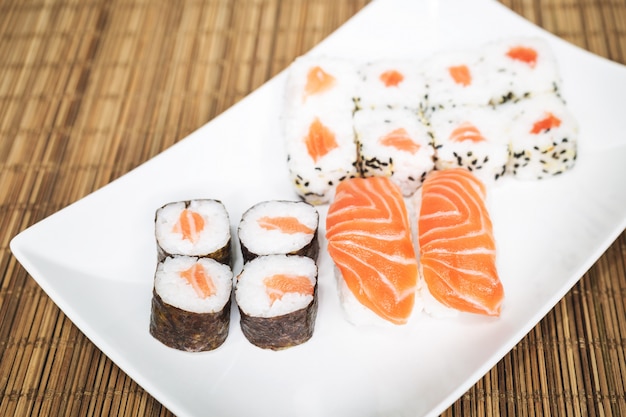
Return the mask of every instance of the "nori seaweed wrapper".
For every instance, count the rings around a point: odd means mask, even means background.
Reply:
[[[207,351],[215,349],[224,343],[229,333],[230,315],[230,308],[231,302],[230,297],[222,310],[214,313],[198,313],[186,311],[165,303],[159,295],[153,290],[152,305],[149,330],[152,336],[167,346],[179,350],[193,352]]]
[[[297,255],[309,257],[315,261],[317,261],[319,250],[318,235],[318,231],[316,230],[313,237],[309,243],[301,248],[295,251],[287,253],[278,252],[273,254]],[[250,251],[245,245],[244,243],[240,241],[241,250],[243,257],[244,263],[248,262],[257,257],[262,255]]]
[[[317,287],[317,283],[314,290],[313,299],[306,307],[281,316],[269,317],[261,317],[249,316],[239,308],[240,314],[240,325],[243,333],[248,340],[253,344],[261,348],[275,350],[281,350],[301,344],[309,340],[313,335],[318,306]]]
[[[199,258],[210,258],[215,260],[223,264],[231,266],[231,244],[232,238],[230,238],[225,245],[214,252],[209,254],[199,255],[192,255]],[[173,254],[166,252],[157,242],[157,261],[162,262],[165,258],[169,256],[180,255],[186,255],[184,254]]]
[[[268,255],[278,255],[282,254],[287,255],[294,255],[305,256],[317,261],[319,252],[318,229],[319,223],[315,230],[315,232],[309,243],[296,250],[289,252],[273,252],[260,254],[249,250],[244,241],[240,237],[239,241],[244,263],[248,262],[259,256]],[[284,200],[276,200],[274,201],[267,201],[263,203],[273,203],[271,202],[301,204],[303,202]],[[255,209],[258,206],[256,205],[249,208],[242,216],[242,221],[244,220],[249,212]],[[315,214],[318,222],[319,222],[319,215],[316,210]],[[239,232],[241,229],[241,221],[238,230]],[[271,246],[270,241],[267,246]]]

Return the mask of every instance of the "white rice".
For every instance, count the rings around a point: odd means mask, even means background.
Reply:
[[[573,167],[575,163],[577,152],[578,124],[561,99],[554,94],[543,94],[509,105],[506,110],[509,112],[511,120],[511,130],[510,139],[511,157],[506,169],[518,179],[539,179],[559,174]],[[551,114],[561,121],[560,126],[534,134],[530,132],[536,122],[545,118]]]
[[[478,50],[469,50],[467,51],[458,51],[440,52],[425,60],[422,67],[425,81],[427,85],[427,115],[434,109],[451,107],[459,105],[469,105],[480,106],[489,105],[494,94],[497,94],[490,81],[490,76],[485,66],[481,55]],[[472,79],[469,85],[457,84],[450,72],[450,68],[466,66]]]
[[[499,178],[504,174],[509,156],[508,141],[508,135],[509,121],[507,112],[497,111],[490,107],[482,107],[467,106],[441,109],[431,114],[430,127],[432,133],[436,159],[435,166],[440,170],[457,167],[464,167],[471,171],[484,182],[491,182]],[[464,126],[473,126],[485,140],[480,142],[474,142],[470,140],[453,140],[455,130]]]
[[[310,204],[323,204],[331,199],[337,183],[347,177],[356,175],[356,150],[352,125],[352,114],[355,108],[353,100],[358,79],[354,65],[351,61],[339,59],[320,57],[314,58],[302,57],[295,60],[290,67],[286,90],[283,117],[284,121],[283,125],[291,179],[297,193]],[[338,146],[316,161],[312,158],[307,149],[306,140],[311,126],[316,120],[333,134]],[[318,67],[335,78],[332,87],[317,94],[306,96],[305,91],[309,70]]]
[[[430,137],[426,126],[421,123],[414,112],[404,109],[384,109],[378,110],[364,109],[355,113],[354,121],[359,153],[359,166],[361,173],[364,177],[375,176],[387,176],[400,188],[404,196],[411,196],[420,186],[427,173],[434,168],[433,149],[429,143]],[[380,141],[391,133],[403,129],[406,134],[418,147],[416,151],[408,151],[385,145]]]
[[[243,270],[237,278],[235,294],[239,308],[249,316],[260,317],[274,317],[284,315],[307,307],[313,300],[313,295],[305,295],[297,293],[285,293],[282,298],[275,300],[272,304],[263,282],[265,278],[278,274],[301,276],[306,276],[315,287],[317,279],[317,267],[314,261],[308,257],[279,255],[269,255],[258,257],[245,264]]]
[[[354,108],[353,98],[358,80],[355,66],[353,61],[330,57],[312,57],[304,56],[296,59],[290,66],[286,85],[284,114],[286,118],[294,117],[304,108],[322,112],[329,107],[335,112],[352,112]],[[327,74],[335,78],[332,88],[313,95],[305,95],[309,71],[314,68],[319,68]]]
[[[359,109],[410,109],[417,113],[423,107],[426,93],[426,84],[417,62],[408,60],[377,60],[361,65],[358,69],[360,80],[358,86],[355,100]],[[402,75],[402,80],[396,85],[387,86],[380,77],[388,72],[395,71]]]
[[[198,313],[212,313],[221,311],[231,296],[233,275],[231,269],[227,266],[209,258],[200,258],[184,256],[174,256],[166,258],[158,264],[154,281],[154,289],[164,302],[168,304],[186,311]],[[193,267],[197,263],[205,268],[205,272],[212,280],[217,290],[215,294],[206,298],[201,298],[196,292],[190,283],[180,274]]]
[[[206,256],[227,245],[230,239],[230,226],[228,214],[223,204],[217,200],[193,200],[189,202],[176,202],[168,204],[157,210],[155,222],[155,230],[157,243],[167,254],[179,254],[193,256]],[[175,231],[180,214],[186,208],[200,214],[205,223],[203,230],[199,234],[199,239],[195,242],[183,238],[183,234]]]
[[[486,44],[482,49],[484,58],[484,63],[492,88],[496,93],[493,98],[494,105],[507,101],[514,101],[539,94],[559,92],[562,83],[555,57],[551,48],[547,42],[540,38],[528,37],[526,38],[511,38]],[[531,48],[537,52],[537,59],[533,65],[511,58],[507,54],[513,47],[522,47]]]
[[[239,240],[251,252],[257,255],[282,254],[288,254],[303,248],[311,242],[318,228],[319,216],[317,210],[311,205],[305,202],[287,201],[266,201],[253,206],[243,215],[238,230]],[[292,234],[284,233],[279,230],[269,230],[260,226],[259,220],[264,217],[296,217],[300,223],[312,230],[310,234],[302,232]]]
[[[288,166],[292,181],[298,194],[306,201],[312,204],[324,204],[332,199],[337,184],[344,179],[357,175],[356,164],[357,154],[352,123],[352,112],[335,111],[330,103],[329,107],[322,112],[316,113],[304,109],[285,123],[286,146],[288,157]],[[317,120],[333,134],[338,147],[331,150],[317,161],[311,157],[307,148],[306,141],[311,124]]]

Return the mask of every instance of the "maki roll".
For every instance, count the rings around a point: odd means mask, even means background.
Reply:
[[[243,334],[253,344],[263,349],[279,350],[299,345],[309,340],[313,335],[317,310],[317,267],[314,261],[306,256],[266,255],[260,256],[245,264],[236,282],[235,296],[241,316],[240,323]]]
[[[433,148],[429,145],[430,137],[427,128],[418,118],[414,112],[404,109],[393,109],[369,110],[365,109],[357,112],[354,117],[354,122],[359,154],[359,169],[363,177],[380,176],[387,176],[399,187],[405,197],[412,195],[421,185],[427,173],[433,169]]]
[[[491,104],[493,96],[501,93],[491,84],[491,77],[478,50],[465,50],[463,51],[450,51],[440,52],[425,60],[422,65],[423,74],[427,88],[427,108],[425,112],[427,117],[432,113],[444,108],[469,105],[474,106],[486,106]]]
[[[506,169],[518,179],[540,179],[560,174],[574,166],[577,155],[578,124],[561,99],[554,94],[546,94],[521,101],[513,105],[507,110],[511,112],[511,140],[510,144],[511,156]]]
[[[426,85],[417,62],[408,60],[378,60],[366,63],[358,68],[360,79],[357,90],[357,95],[355,99],[358,109],[407,109],[412,111],[416,114],[423,108],[426,91]]]
[[[508,137],[509,120],[506,113],[489,107],[480,107],[466,106],[462,107],[446,108],[432,114],[430,123],[433,145],[435,149],[436,169],[440,170],[459,167],[465,168],[472,172],[483,181],[488,182],[499,179],[505,172],[509,156]]]
[[[329,201],[337,184],[344,179],[356,175],[356,150],[352,125],[353,101],[357,76],[352,64],[345,60],[324,58],[299,58],[290,67],[286,90],[283,123],[289,170],[293,185],[298,195],[311,204],[323,204]]]
[[[489,83],[494,93],[491,99],[493,105],[501,104],[547,93],[560,93],[562,83],[556,59],[551,48],[547,42],[540,38],[530,37],[526,38],[510,38],[488,43],[481,49],[486,73],[489,77]]]
[[[165,345],[179,350],[194,352],[213,350],[223,344],[229,332],[230,314],[230,303],[233,275],[230,267],[212,259],[183,256],[172,256],[159,262],[155,274],[149,332]]]
[[[173,202],[165,205],[156,211],[155,222],[155,232],[157,244],[158,260],[162,261],[165,257],[172,255],[182,255],[212,258],[224,264],[230,264],[230,243],[231,239],[229,217],[225,207],[220,201],[211,199],[198,199],[196,200]]]
[[[238,228],[238,234],[244,261],[247,262],[260,255],[281,254],[301,255],[316,260],[319,252],[318,233],[319,214],[313,206],[305,202],[287,201],[275,201],[259,202],[244,213]]]

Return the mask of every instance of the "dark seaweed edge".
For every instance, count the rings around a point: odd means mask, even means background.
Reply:
[[[315,208],[315,213],[317,217],[317,226],[313,235],[309,243],[294,251],[286,253],[284,252],[277,252],[260,254],[249,250],[243,241],[240,236],[241,224],[248,213],[254,208],[261,204],[275,201],[280,202],[299,204],[303,203],[308,204],[314,208],[311,204],[305,201],[277,200],[269,200],[267,201],[259,202],[245,211],[242,216],[237,229],[241,252],[243,256],[243,262],[246,263],[254,259],[259,256],[270,255],[296,255],[308,257],[317,262],[319,254],[319,240],[318,236],[319,224],[319,214]]]
[[[186,311],[164,302],[154,288],[153,290],[149,331],[151,335],[165,345],[174,349],[191,352],[197,352],[214,350],[223,344],[229,334],[231,302],[231,296],[222,310],[214,313],[198,313]]]
[[[318,306],[317,282],[314,288],[313,300],[307,306],[303,308],[284,315],[273,317],[258,317],[247,315],[239,306],[240,318],[240,326],[244,335],[250,342],[256,346],[264,349],[281,350],[299,345],[311,339],[314,332]]]

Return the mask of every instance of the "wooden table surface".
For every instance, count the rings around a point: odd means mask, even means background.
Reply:
[[[164,416],[172,414],[124,373],[76,328],[13,257],[8,243],[20,231],[99,188],[163,151],[237,102],[287,66],[296,57],[306,52],[366,5],[367,0],[194,0],[175,2],[153,0],[1,0],[0,5],[0,261],[0,415],[91,416],[101,415]],[[541,322],[506,356],[443,414],[447,416],[548,415],[626,415],[625,383],[626,297],[626,233],[622,235]],[[626,2],[622,0],[501,0],[504,5],[565,40],[619,63],[626,64]]]

